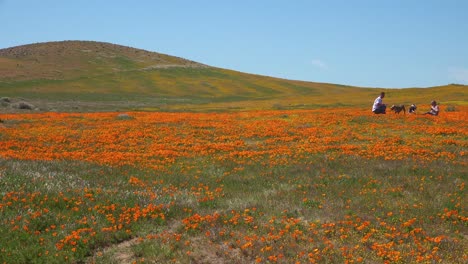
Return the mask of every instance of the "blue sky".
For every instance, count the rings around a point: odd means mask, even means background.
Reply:
[[[213,66],[250,73],[290,79],[382,88],[427,87],[451,83],[468,84],[468,1],[462,0],[293,0],[139,0],[112,0],[0,0],[0,48],[40,42],[68,40],[90,40],[108,42],[181,57]]]

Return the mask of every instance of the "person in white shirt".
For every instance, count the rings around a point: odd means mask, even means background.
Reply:
[[[381,92],[380,96],[375,99],[372,109],[372,112],[376,114],[386,114],[386,104],[383,103],[383,99],[385,96],[385,92]]]
[[[437,116],[439,112],[439,106],[438,106],[436,101],[434,99],[431,103],[431,109],[430,111],[425,113],[425,114],[429,114],[432,115]]]

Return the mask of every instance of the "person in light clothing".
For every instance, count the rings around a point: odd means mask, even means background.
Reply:
[[[383,99],[385,96],[385,92],[381,92],[380,96],[375,99],[372,109],[372,112],[376,114],[386,114],[386,104],[383,103]]]
[[[431,103],[431,109],[430,111],[425,113],[425,114],[429,114],[432,115],[437,116],[439,112],[439,106],[438,106],[436,101],[434,99]]]

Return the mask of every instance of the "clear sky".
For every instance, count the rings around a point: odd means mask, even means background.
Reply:
[[[0,0],[0,48],[40,42],[68,40],[88,40],[108,42],[167,54],[192,60],[212,66],[250,73],[290,79],[382,88],[425,87],[453,83],[468,84],[468,0],[252,0],[59,0]]]

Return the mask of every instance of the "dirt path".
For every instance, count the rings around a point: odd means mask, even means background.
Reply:
[[[85,262],[87,263],[96,263],[96,259],[98,259],[100,255],[106,256],[106,255],[110,256],[114,263],[130,264],[135,262],[137,258],[132,251],[131,247],[139,243],[139,238],[132,238],[134,239],[124,241],[118,244],[112,245],[97,252]]]

